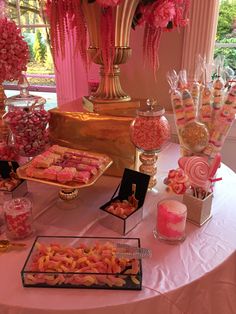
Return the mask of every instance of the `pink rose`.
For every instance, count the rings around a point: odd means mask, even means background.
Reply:
[[[152,12],[149,19],[151,25],[157,28],[159,27],[162,28],[166,28],[169,22],[172,21],[175,16],[176,12],[174,3],[171,1],[167,0],[160,4],[155,2],[152,6]]]

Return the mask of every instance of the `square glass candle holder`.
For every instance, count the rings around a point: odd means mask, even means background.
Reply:
[[[114,237],[110,238],[102,237],[49,236],[48,236],[38,236],[35,241],[28,256],[21,272],[23,287],[64,288],[99,289],[132,290],[141,290],[142,286],[142,266],[141,259],[116,257],[116,253],[119,248],[123,246],[129,246],[133,248],[140,248],[140,238],[122,238]],[[47,255],[47,248],[48,252],[47,262],[41,257]],[[97,258],[97,264],[93,261]],[[122,259],[122,264],[118,261]],[[92,267],[87,266],[92,263]],[[112,255],[108,255],[109,251]],[[85,262],[90,260],[90,263]]]
[[[199,226],[201,226],[207,222],[212,216],[211,211],[213,195],[213,193],[209,193],[204,199],[201,199],[197,198],[190,194],[184,194],[183,198],[183,202],[187,207],[187,220]]]
[[[16,170],[19,166],[17,162],[14,162],[2,160],[0,162],[0,205],[3,205],[4,202],[16,198],[22,197],[26,195],[28,191],[27,188],[27,183],[25,180],[17,179],[14,178],[16,174],[15,175]]]
[[[150,176],[130,169],[125,168],[121,182],[118,186],[113,195],[110,201],[106,203],[100,207],[101,212],[101,216],[100,223],[104,226],[122,235],[126,235],[128,233],[142,220],[143,216],[143,206],[148,188]],[[118,201],[122,201],[127,200],[132,194],[132,186],[136,184],[135,197],[138,201],[138,205],[135,211],[134,211],[129,215],[127,217],[123,218],[106,210],[111,203]],[[117,190],[119,195],[116,196]]]

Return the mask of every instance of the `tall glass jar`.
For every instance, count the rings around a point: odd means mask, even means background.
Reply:
[[[29,85],[27,79],[23,76],[19,82],[18,86],[20,90],[20,94],[15,96],[9,97],[6,101],[7,112],[4,116],[4,119],[11,131],[12,135],[12,140],[14,144],[15,150],[20,156],[32,157],[42,152],[45,148],[49,141],[48,137],[48,133],[46,129],[49,119],[49,113],[44,109],[44,105],[46,101],[43,97],[32,95],[29,94],[28,89]]]
[[[170,139],[170,127],[168,121],[164,116],[165,110],[161,107],[156,105],[156,100],[148,99],[146,105],[137,111],[137,116],[131,124],[130,128],[130,132],[131,140],[136,147],[141,153],[139,157],[141,164],[138,170],[151,176],[149,187],[150,189],[156,185],[156,174],[157,170],[156,163],[158,158],[157,154]]]

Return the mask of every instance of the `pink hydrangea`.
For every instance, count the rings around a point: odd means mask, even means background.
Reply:
[[[149,17],[149,23],[156,28],[161,27],[159,28],[163,28],[167,27],[168,23],[174,19],[176,12],[174,3],[171,1],[167,0],[160,4],[158,3],[160,2],[154,2],[151,7],[151,14]]]
[[[98,4],[102,6],[103,7],[114,7],[118,5],[123,1],[121,0],[96,0]]]
[[[14,22],[9,20],[3,17],[0,21],[0,85],[3,81],[7,80],[9,81],[16,80],[20,77],[21,73],[27,69],[27,64],[29,60],[29,49],[27,43],[23,39],[21,35],[19,30]]]

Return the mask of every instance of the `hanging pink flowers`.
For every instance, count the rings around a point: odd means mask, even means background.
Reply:
[[[138,24],[145,25],[144,37],[143,42],[143,47],[144,55],[149,61],[153,67],[154,71],[158,68],[159,62],[158,58],[158,54],[160,43],[162,33],[164,32],[173,30],[175,28],[183,27],[187,25],[188,21],[187,15],[189,10],[190,0],[152,0],[148,1],[143,0],[138,7],[135,14],[133,28]]]
[[[190,0],[140,0],[133,18],[133,29],[137,25],[144,25],[145,28],[143,42],[143,49],[144,55],[149,61],[153,68],[154,74],[159,64],[158,55],[159,47],[162,33],[177,28],[183,27],[187,25],[188,21],[187,15],[189,10]],[[86,53],[87,45],[87,27],[86,22],[82,8],[82,0],[47,0],[47,13],[51,27],[51,33],[52,45],[54,53],[60,51],[64,56],[65,33],[70,31],[71,28],[75,30],[78,51],[79,51],[86,66],[88,61]],[[114,38],[114,18],[113,14],[114,8],[125,0],[83,0],[90,4],[96,3],[101,7],[102,13],[101,25],[102,49],[101,53],[105,68],[108,72],[113,60],[114,56],[115,43]]]
[[[16,80],[20,77],[21,73],[27,69],[27,64],[29,60],[29,49],[27,43],[23,39],[21,35],[19,30],[14,22],[9,20],[3,17],[0,21],[0,85],[5,80],[9,81]]]

